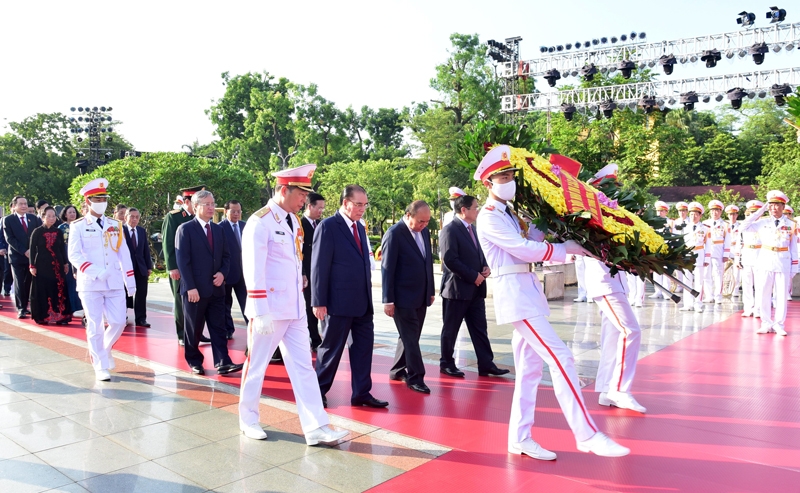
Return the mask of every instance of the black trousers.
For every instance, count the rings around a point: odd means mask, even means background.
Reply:
[[[224,313],[224,296],[201,297],[199,301],[194,303],[188,301],[188,296],[184,294],[182,298],[185,317],[184,347],[186,361],[191,366],[202,366],[204,357],[198,348],[199,338],[202,334],[204,326],[208,325],[214,363],[215,367],[224,364],[231,364],[231,360],[228,354]]]
[[[179,340],[184,340],[184,321],[183,300],[180,291],[180,280],[174,280],[169,277],[170,286],[173,296],[173,313],[176,329],[177,336]]]
[[[144,276],[137,273],[134,274],[136,289],[135,297],[128,296],[126,307],[134,309],[134,315],[136,325],[146,322],[147,316],[146,301],[148,289],[148,276]]]
[[[2,281],[2,292],[6,293],[10,292],[13,281],[13,276],[11,267],[10,263],[8,259],[8,255],[0,257],[2,259],[0,262],[0,278]]]
[[[369,398],[372,385],[371,374],[373,348],[374,344],[374,334],[373,313],[368,313],[360,317],[327,316],[328,326],[325,337],[317,351],[316,370],[321,393],[323,397],[330,390],[344,350],[346,345],[348,333],[352,333],[353,342],[349,350],[349,356],[351,371],[351,401]]]
[[[247,297],[246,285],[243,277],[235,284],[226,284],[225,289],[225,304],[226,308],[225,315],[225,327],[228,334],[234,334],[235,328],[231,312],[233,304],[233,294],[235,294],[246,324],[249,323],[247,316],[244,315]]]
[[[11,266],[13,278],[14,289],[16,308],[18,311],[23,310],[27,310],[30,295],[32,276],[29,270],[29,263],[12,263]]]
[[[308,330],[312,349],[319,347],[322,341],[319,331],[319,320],[314,316],[313,309],[311,305],[311,289],[310,284],[303,291],[305,301],[306,309]]]
[[[441,349],[440,368],[456,368],[453,354],[461,323],[465,320],[477,358],[479,371],[486,371],[494,369],[493,354],[488,336],[485,303],[485,299],[481,298],[470,300],[460,300],[443,298],[442,302],[443,310],[443,324],[441,336]]]
[[[407,371],[407,385],[424,383],[425,369],[419,343],[422,329],[428,306],[423,306],[415,309],[395,307],[395,313],[393,318],[399,334],[398,343],[393,366],[390,371],[390,378],[395,378],[397,374]]]

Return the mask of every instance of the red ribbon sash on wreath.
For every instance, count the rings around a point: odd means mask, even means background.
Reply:
[[[591,213],[591,218],[588,224],[603,229],[603,223],[602,213],[599,200],[596,193],[587,190],[585,184],[576,178],[580,171],[581,163],[564,156],[553,154],[550,157],[550,163],[559,167],[561,172],[558,173],[561,183],[567,209],[571,213],[583,211],[587,211]]]

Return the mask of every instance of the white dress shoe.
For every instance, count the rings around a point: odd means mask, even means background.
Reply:
[[[110,372],[107,370],[96,370],[95,372],[96,376],[96,380],[101,381],[110,381],[111,379]]]
[[[747,317],[751,317],[753,313],[743,312],[741,316],[741,317],[745,318]]]
[[[557,457],[555,453],[545,449],[536,442],[529,438],[522,442],[509,444],[508,451],[510,453],[520,455],[526,455],[532,458],[540,460],[555,460]]]
[[[628,455],[631,450],[618,444],[602,432],[597,432],[588,440],[577,442],[577,447],[579,451],[588,453],[590,452],[596,455],[606,457],[620,457]]]
[[[247,425],[243,423],[240,423],[240,429],[245,436],[252,439],[259,440],[263,440],[267,439],[267,433],[262,429],[260,425],[256,424],[252,425]]]
[[[770,332],[771,330],[771,328],[764,328],[762,327],[755,332],[758,334],[766,334]]]
[[[600,405],[607,406],[612,406],[623,409],[628,409],[642,413],[646,413],[646,408],[637,402],[635,398],[631,394],[618,392],[613,392],[605,393],[606,392],[600,394],[598,402]]]
[[[761,318],[760,313],[754,313],[753,316],[755,318]]]
[[[585,302],[587,301],[586,298],[579,297],[574,299],[573,298],[573,302]]]
[[[788,334],[784,329],[778,328],[774,330],[777,334],[778,335],[783,336],[787,336]]]
[[[679,311],[692,311],[693,309],[693,307],[688,306],[684,306],[680,308]]]
[[[656,294],[649,295],[648,298],[651,299],[657,299],[661,297],[662,296],[658,293],[654,293]]]
[[[702,313],[704,311],[704,307],[701,305],[699,305],[695,307],[695,311],[698,313]]]
[[[305,434],[306,443],[310,446],[320,444],[318,443],[331,444],[336,442],[347,436],[350,432],[343,430],[337,431],[333,430],[326,425]]]
[[[595,302],[594,299],[590,298],[588,298],[587,301],[587,303],[593,303]]]
[[[637,301],[634,306],[639,307],[643,307],[643,303],[641,301]]]

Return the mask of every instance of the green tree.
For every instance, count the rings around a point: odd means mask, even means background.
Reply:
[[[759,186],[758,191],[760,198],[764,200],[768,191],[776,189],[785,192],[790,200],[790,204],[800,203],[800,143],[786,139],[784,142],[767,144],[763,151],[763,160],[765,165],[758,180]]]
[[[708,205],[711,200],[720,200],[725,206],[733,204],[739,206],[740,210],[744,211],[745,202],[741,195],[737,192],[729,189],[727,187],[723,186],[719,192],[713,192],[710,188],[706,193],[696,196],[691,200],[701,203],[706,210],[704,215],[705,219],[709,217],[708,209]],[[743,218],[743,213],[741,215]]]

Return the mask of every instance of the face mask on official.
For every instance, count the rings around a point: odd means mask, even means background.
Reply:
[[[92,211],[100,215],[103,215],[106,210],[108,203],[106,202],[90,202],[90,207]]]
[[[501,183],[492,183],[491,192],[497,197],[502,200],[510,201],[514,199],[516,192],[516,184],[515,180],[508,181],[510,182],[499,184]]]

